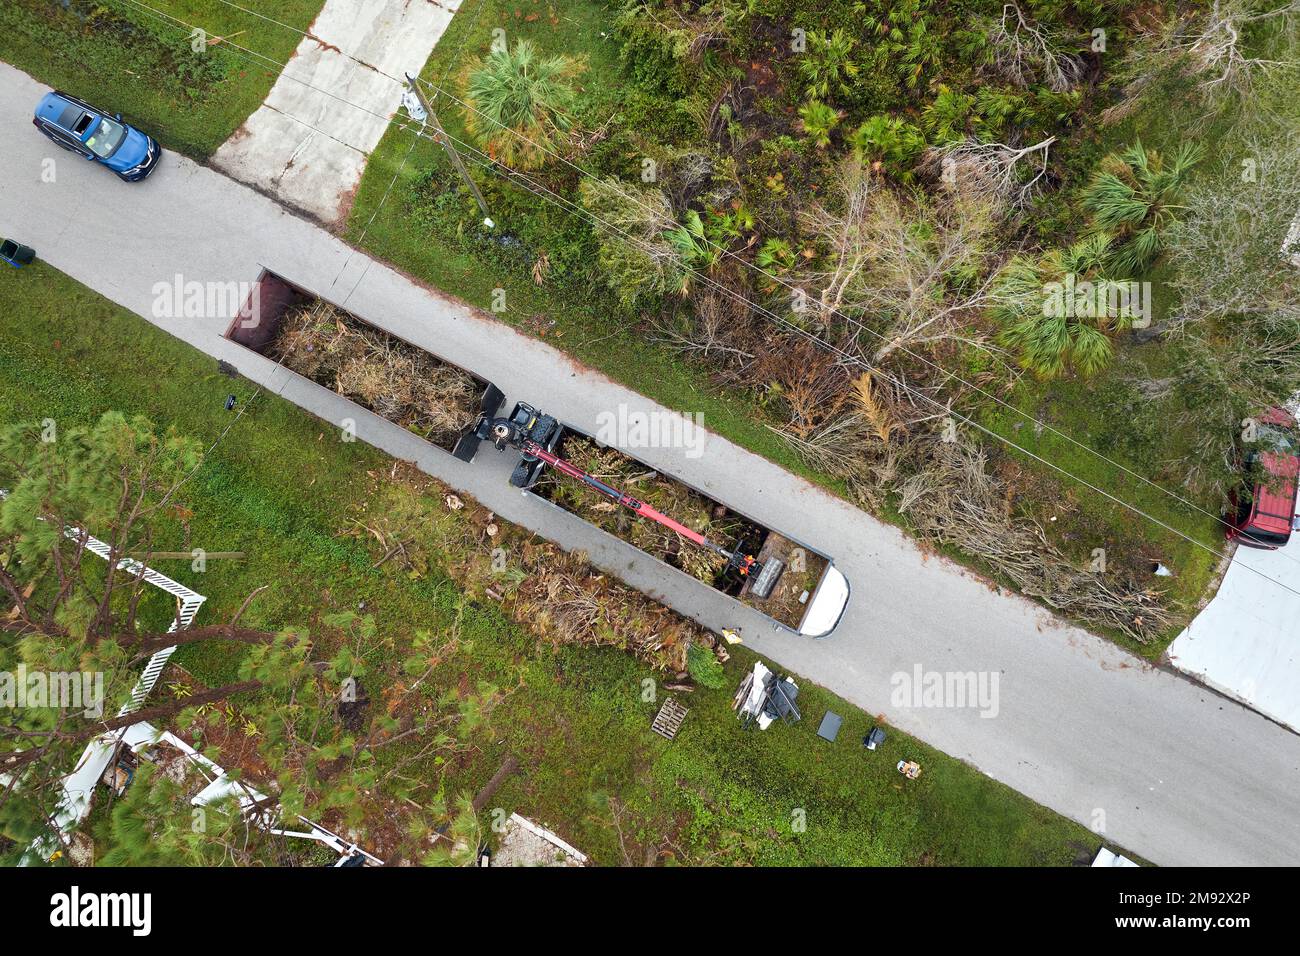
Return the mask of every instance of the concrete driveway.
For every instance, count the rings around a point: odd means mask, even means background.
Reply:
[[[1292,729],[1300,732],[1300,533],[1296,533],[1284,548],[1274,551],[1238,547],[1214,597],[1170,647],[1167,655],[1171,663],[1182,671]],[[1292,416],[1300,415],[1300,392],[1285,404]],[[1300,215],[1287,237],[1284,249],[1300,235]],[[1290,260],[1300,267],[1300,254]]]
[[[571,549],[587,549],[594,563],[715,630],[732,626],[756,650],[1042,803],[1160,864],[1300,864],[1300,736],[1170,671],[1157,668],[942,559],[925,553],[898,530],[713,434],[698,458],[681,449],[637,449],[637,456],[778,529],[790,531],[832,556],[853,585],[853,599],[834,635],[819,642],[778,632],[757,613],[574,517],[507,485],[511,458],[485,448],[470,466],[222,337],[233,316],[229,311],[189,318],[155,314],[159,284],[253,282],[265,267],[342,304],[363,318],[499,384],[510,401],[525,399],[590,433],[602,412],[620,407],[668,413],[658,405],[455,299],[417,284],[244,185],[168,152],[145,184],[124,184],[100,168],[59,157],[57,182],[42,182],[41,172],[53,146],[29,128],[28,113],[45,88],[19,71],[0,64],[0,127],[15,131],[0,139],[0,232],[32,245],[46,262],[329,422],[355,417],[357,436],[476,496],[496,512]],[[927,674],[997,677],[997,713],[944,699],[933,701],[897,693],[898,682],[919,667]],[[0,314],[0,348],[6,324],[23,318]],[[691,395],[684,394],[678,410],[691,410]]]
[[[212,164],[236,179],[275,195],[282,201],[333,227],[344,223],[368,159],[399,107],[404,86],[399,81],[407,71],[418,75],[462,0],[328,0],[263,103],[214,154]],[[284,29],[269,23],[264,29]]]
[[[1229,696],[1295,730],[1300,730],[1300,533],[1296,533],[1285,548],[1268,552],[1239,546],[1215,596],[1169,648],[1168,657],[1177,668]]]

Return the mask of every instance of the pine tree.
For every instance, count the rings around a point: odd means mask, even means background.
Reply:
[[[14,861],[40,836],[49,833],[64,779],[90,740],[141,721],[171,731],[203,752],[206,730],[216,727],[252,742],[258,776],[250,779],[237,763],[226,768],[231,778],[267,797],[267,810],[294,829],[298,814],[363,836],[375,820],[400,819],[402,837],[381,851],[396,858],[419,860],[445,840],[435,835],[440,825],[463,831],[478,824],[443,806],[441,773],[448,756],[470,749],[472,736],[490,732],[487,720],[502,694],[486,682],[470,693],[441,695],[432,674],[456,647],[457,634],[420,634],[404,658],[371,617],[350,612],[321,616],[319,646],[332,649],[322,657],[307,630],[293,626],[270,632],[244,627],[238,621],[260,589],[227,621],[172,634],[147,630],[138,615],[142,584],[119,560],[132,554],[145,564],[184,480],[201,461],[197,444],[111,412],[90,428],[69,428],[45,442],[41,425],[18,425],[0,432],[0,487],[9,491],[0,508],[0,670],[12,672],[20,662],[33,671],[90,671],[104,674],[103,712],[35,705],[6,711],[0,737],[0,835],[10,841],[5,858]],[[97,831],[103,863],[142,865],[266,862],[285,858],[286,844],[230,806],[202,808],[200,827],[190,802],[206,780],[179,782],[153,769],[145,757],[124,797],[113,804]],[[119,718],[145,660],[161,646],[224,640],[244,647],[235,681],[215,688],[176,683],[169,698],[160,684],[143,708]],[[402,661],[403,680],[382,690],[385,706],[371,709],[363,683],[373,679],[364,662],[375,654]],[[110,561],[87,556],[85,535],[64,528],[83,529],[109,543]],[[208,753],[216,761],[236,755]]]

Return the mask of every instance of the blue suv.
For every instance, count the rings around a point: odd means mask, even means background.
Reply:
[[[33,123],[43,133],[61,147],[109,168],[124,180],[132,182],[143,180],[151,173],[161,157],[161,149],[156,140],[123,122],[119,113],[111,116],[75,97],[56,90],[45,95],[36,108]]]

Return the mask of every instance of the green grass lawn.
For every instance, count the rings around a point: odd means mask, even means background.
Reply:
[[[459,619],[461,649],[438,674],[444,687],[482,678],[515,689],[492,717],[493,736],[449,772],[448,788],[473,793],[491,776],[505,752],[517,754],[523,766],[492,802],[552,826],[599,863],[660,859],[701,863],[814,864],[1067,864],[1091,857],[1099,837],[897,730],[875,754],[860,747],[873,718],[820,688],[801,681],[802,724],[743,733],[729,709],[731,691],[755,657],[742,648],[728,665],[726,687],[684,695],[691,712],[678,738],[670,744],[648,730],[656,705],[641,697],[647,667],[618,651],[543,647],[493,605],[468,602],[440,567],[415,577],[375,565],[367,545],[339,533],[377,475],[386,475],[391,460],[367,445],[337,441],[333,430],[289,404],[218,374],[213,361],[40,263],[0,279],[0,402],[13,420],[49,417],[66,424],[91,422],[106,409],[142,414],[207,444],[214,441],[235,414],[222,408],[228,392],[249,408],[179,496],[192,514],[155,543],[160,550],[244,550],[245,561],[212,561],[201,575],[181,561],[161,569],[210,597],[201,619],[219,622],[259,584],[271,587],[249,612],[248,623],[268,627],[314,622],[320,613],[365,605],[384,634],[402,646],[420,628],[443,634]],[[199,679],[212,683],[234,676],[233,650],[217,645],[183,649],[176,657]],[[845,716],[845,725],[834,745],[814,736],[827,708]],[[904,757],[925,767],[919,781],[905,781],[893,768]]]
[[[302,37],[298,33],[216,0],[73,0],[7,0],[0,8],[0,59],[44,82],[116,113],[155,136],[163,145],[197,159],[206,159],[260,105]],[[239,5],[305,31],[323,5],[323,0],[240,0]],[[211,45],[196,53],[191,46],[191,30],[182,23],[204,29],[209,37],[229,37],[231,42]],[[238,44],[250,53],[237,51],[231,44]]]

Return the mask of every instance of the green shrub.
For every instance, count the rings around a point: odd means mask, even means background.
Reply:
[[[994,289],[995,305],[991,313],[1002,325],[999,341],[1017,353],[1022,366],[1044,379],[1057,378],[1071,368],[1088,377],[1108,364],[1114,352],[1108,334],[1132,321],[1122,315],[1111,316],[1089,314],[1083,309],[1066,308],[1052,309],[1047,305],[1052,283],[1058,287],[1086,282],[1104,293],[1116,280],[1106,278],[1103,271],[1110,255],[1110,238],[1098,232],[1064,249],[1054,249],[1036,257],[1017,255],[999,272]]]
[[[594,229],[600,248],[599,259],[607,283],[626,306],[651,301],[669,292],[679,291],[686,271],[682,255],[667,234],[677,228],[671,205],[661,189],[653,187],[636,188],[611,177],[599,180],[585,179],[579,185],[581,204],[595,221]]]
[[[980,88],[975,96],[973,125],[976,135],[983,141],[1001,141],[1032,116],[1031,103],[1027,96],[1006,90],[986,86]]]
[[[932,142],[941,145],[964,140],[975,104],[975,96],[940,85],[938,96],[922,110],[921,122]]]
[[[803,129],[817,149],[824,149],[830,145],[832,132],[841,119],[841,112],[819,100],[813,99],[800,108],[799,113]]]
[[[1190,171],[1204,154],[1198,143],[1184,142],[1169,163],[1158,151],[1146,149],[1139,140],[1119,153],[1109,154],[1102,162],[1083,195],[1083,205],[1091,214],[1093,231],[1115,235],[1118,243],[1111,260],[1118,270],[1135,274],[1145,271],[1157,260],[1163,248],[1164,232],[1176,219],[1175,210]]]
[[[693,645],[688,648],[687,657],[687,669],[693,679],[701,686],[712,689],[720,689],[726,684],[726,676],[723,666],[717,659],[713,652],[707,648],[697,645]]]
[[[577,97],[573,81],[583,68],[581,61],[565,55],[543,57],[529,40],[520,39],[510,48],[498,49],[468,65],[463,80],[465,127],[493,158],[518,169],[531,169],[542,166],[556,148],[558,138],[572,126],[571,110]]]
[[[812,30],[807,33],[807,49],[799,57],[798,68],[805,85],[805,94],[818,99],[829,99],[836,95],[845,96],[851,94],[851,84],[858,74],[858,67],[851,57],[859,42],[841,27],[832,31]]]
[[[941,65],[943,57],[943,26],[937,18],[932,18],[924,0],[896,0],[890,8],[880,10],[879,16],[869,13],[863,21],[867,29],[877,37],[872,53],[874,69],[891,72],[910,89],[923,88],[922,80]]]
[[[919,128],[901,119],[883,114],[872,116],[847,138],[859,160],[871,162],[880,162],[890,174],[904,181],[912,179],[912,168],[926,145],[925,136]]]
[[[683,29],[665,29],[658,13],[639,0],[630,0],[615,20],[615,28],[621,42],[620,57],[624,66],[636,81],[645,88],[678,98],[688,96],[694,87],[689,70],[685,66],[693,36]]]

